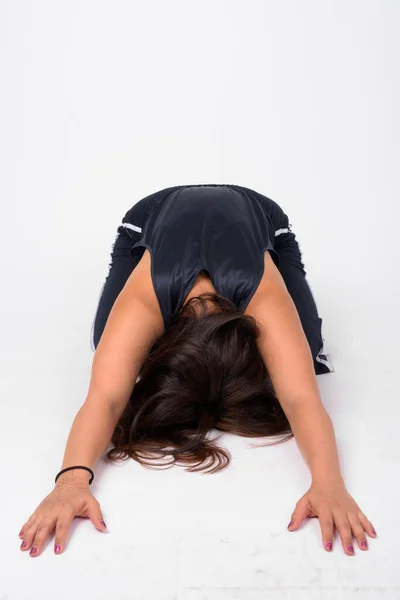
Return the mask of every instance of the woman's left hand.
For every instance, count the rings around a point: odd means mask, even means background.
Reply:
[[[360,550],[367,550],[368,548],[365,532],[372,538],[377,537],[373,526],[342,483],[332,485],[330,484],[313,483],[308,491],[297,503],[288,528],[290,532],[298,529],[306,517],[319,517],[323,546],[327,551],[331,551],[333,546],[334,528],[338,530],[345,553],[350,556],[354,555],[353,535],[356,539]]]

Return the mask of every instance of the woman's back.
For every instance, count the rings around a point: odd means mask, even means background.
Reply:
[[[207,273],[217,293],[233,302],[239,309],[244,310],[252,297],[262,276],[264,265],[264,252],[270,250],[275,263],[279,266],[279,256],[274,249],[274,230],[273,225],[261,203],[244,188],[232,185],[191,185],[171,188],[158,192],[157,198],[148,197],[138,203],[147,203],[151,208],[145,218],[143,227],[138,227],[135,223],[138,205],[134,206],[124,217],[123,226],[129,234],[140,229],[141,237],[131,247],[131,256],[139,261],[145,248],[151,253],[151,272],[153,284],[165,325],[167,325],[183,304],[202,270]]]

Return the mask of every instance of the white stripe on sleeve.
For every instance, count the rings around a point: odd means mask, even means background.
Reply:
[[[275,232],[275,237],[279,235],[284,233],[288,233],[289,231],[289,229],[287,228],[282,228],[284,229],[280,229],[276,231]]]
[[[139,227],[131,224],[129,223],[121,223],[121,226],[132,230],[140,233],[142,232],[142,228]]]

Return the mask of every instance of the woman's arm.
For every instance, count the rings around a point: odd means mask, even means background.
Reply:
[[[261,332],[259,343],[260,352],[267,367],[278,399],[291,425],[295,438],[312,474],[312,483],[309,490],[297,503],[288,527],[292,531],[298,529],[305,517],[319,517],[324,549],[332,551],[335,526],[338,530],[346,555],[354,555],[353,534],[361,550],[368,550],[365,531],[372,537],[376,536],[373,526],[347,491],[341,475],[333,426],[331,420],[322,404],[316,380],[311,352],[295,306],[282,278],[268,251],[265,255],[265,272],[260,284],[245,312],[255,317],[260,326]]]
[[[294,303],[278,270],[271,258],[270,253],[265,252],[265,268],[262,280],[245,312],[255,317],[261,327],[261,337],[259,343],[260,352],[269,372],[276,394],[289,421],[300,449],[311,470],[313,481],[329,480],[334,481],[341,481],[339,463],[332,423],[321,401],[316,379],[311,351]]]
[[[62,468],[79,464],[93,468],[99,457],[109,442],[116,425],[129,399],[145,357],[158,337],[162,336],[164,325],[151,281],[150,270],[150,255],[147,250],[130,276],[114,304],[94,355],[89,389],[84,403],[75,418],[67,442]],[[58,481],[88,481],[89,475],[86,471],[75,470],[61,475]]]
[[[128,401],[144,359],[156,338],[154,334],[157,330],[156,316],[150,307],[139,299],[127,300],[126,296],[121,293],[114,305],[93,359],[90,387],[85,400],[74,419],[68,438],[61,469],[75,465],[85,465],[93,469],[102,452],[107,447],[117,423]],[[71,470],[61,475],[57,482],[61,484],[68,482],[78,483],[88,483],[89,472],[81,470]]]
[[[163,333],[164,325],[151,281],[149,252],[145,252],[141,260],[128,279],[113,306],[94,356],[89,389],[84,403],[75,417],[67,442],[62,467],[82,465],[92,468],[109,442],[115,427],[128,401],[145,357],[158,337]],[[62,474],[50,494],[46,496],[22,527],[20,534],[22,551],[30,551],[31,556],[39,556],[49,534],[55,529],[55,553],[62,553],[65,547],[69,526],[75,516],[89,517],[97,529],[104,531],[105,527],[99,503],[89,491],[89,475],[85,470],[75,469]]]

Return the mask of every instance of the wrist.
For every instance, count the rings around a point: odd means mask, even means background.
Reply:
[[[72,469],[61,474],[57,479],[56,486],[70,486],[89,487],[89,482],[91,475],[89,472],[83,469],[77,469]]]
[[[339,472],[338,474],[334,474],[316,475],[312,476],[312,486],[317,487],[332,488],[345,487],[345,483],[342,476]]]

